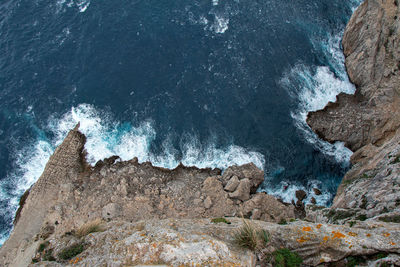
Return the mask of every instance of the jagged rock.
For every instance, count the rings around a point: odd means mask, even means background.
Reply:
[[[322,192],[317,188],[313,188],[314,194],[317,195],[317,196],[322,194]]]
[[[204,205],[206,209],[207,209],[211,208],[212,204],[212,201],[210,197],[208,196],[204,201]]]
[[[242,201],[246,201],[246,200],[250,199],[250,195],[251,183],[249,179],[245,178],[246,179],[241,180],[235,191],[231,193],[229,193],[229,197],[234,199],[238,199]]]
[[[295,193],[296,197],[298,200],[299,201],[303,201],[307,196],[306,192],[303,190],[297,190]]]
[[[355,95],[340,94],[337,98],[335,103],[329,103],[323,110],[309,113],[307,122],[316,133],[329,142],[342,141],[348,147],[355,152],[351,159],[352,167],[344,177],[333,202],[333,208],[358,209],[364,209],[368,217],[373,217],[385,212],[400,211],[400,191],[398,175],[399,167],[396,160],[400,154],[400,63],[400,11],[398,1],[388,1],[366,0],[354,13],[347,26],[342,40],[346,67],[350,79],[356,86]]]
[[[312,204],[316,204],[316,200],[313,196],[310,201]]]
[[[235,190],[239,184],[240,183],[239,179],[236,175],[232,177],[228,182],[224,188],[225,191],[231,192],[235,191]]]
[[[258,187],[264,180],[264,172],[256,167],[253,163],[249,163],[241,166],[231,166],[226,169],[221,177],[222,183],[225,186],[231,178],[232,176],[236,175],[240,180],[244,178],[250,179],[251,183],[251,193],[255,193]]]

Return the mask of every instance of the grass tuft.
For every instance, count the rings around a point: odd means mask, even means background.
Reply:
[[[267,231],[259,229],[256,229],[254,225],[252,225],[249,221],[245,220],[243,220],[243,225],[235,232],[234,237],[234,242],[239,246],[245,248],[247,248],[254,251],[258,248],[263,248],[269,241],[269,235]]]
[[[75,236],[79,238],[83,237],[91,233],[104,231],[104,230],[101,224],[103,224],[102,223],[101,219],[96,219],[96,220],[89,222],[83,225],[75,232]]]

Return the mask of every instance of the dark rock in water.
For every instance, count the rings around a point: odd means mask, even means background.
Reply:
[[[310,201],[311,203],[315,205],[316,204],[316,200],[313,196]]]
[[[307,196],[306,192],[303,190],[297,190],[295,194],[297,199],[300,201],[303,201]]]
[[[317,188],[313,188],[313,190],[315,194],[316,195],[320,195],[323,193]]]

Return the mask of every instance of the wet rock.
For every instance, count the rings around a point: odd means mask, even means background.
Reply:
[[[295,193],[296,197],[299,201],[303,201],[307,196],[306,192],[303,190],[297,190]]]
[[[313,188],[314,194],[316,195],[320,195],[323,193],[317,188]]]
[[[310,201],[311,203],[315,205],[317,203],[315,198],[313,196]]]

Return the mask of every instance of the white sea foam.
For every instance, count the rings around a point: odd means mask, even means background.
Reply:
[[[318,205],[322,205],[327,206],[331,200],[333,195],[329,192],[324,191],[323,194],[316,195],[313,188],[322,188],[322,181],[313,180],[308,182],[307,186],[293,184],[289,184],[286,182],[282,182],[277,185],[273,187],[267,186],[266,192],[271,195],[273,195],[287,203],[291,203],[292,201],[296,201],[295,196],[297,190],[303,190],[307,193],[307,197],[303,202],[307,204],[311,202],[311,198],[314,197]]]
[[[229,18],[221,14],[214,14],[214,23],[211,25],[210,29],[216,33],[221,34],[225,32],[228,28],[229,22]]]
[[[350,94],[355,93],[355,87],[348,79],[344,65],[344,57],[340,47],[340,37],[342,33],[333,36],[329,36],[326,40],[321,41],[314,39],[314,46],[319,45],[322,49],[331,66],[318,66],[314,68],[299,63],[286,73],[281,80],[281,83],[295,99],[298,99],[298,106],[291,114],[298,129],[300,129],[306,139],[318,149],[328,155],[333,157],[339,162],[345,163],[349,161],[352,152],[348,149],[344,147],[343,143],[339,142],[331,144],[320,139],[310,128],[306,122],[308,112],[319,110],[324,108],[328,102],[332,102],[336,101],[336,97],[339,93],[344,92]]]
[[[123,160],[129,160],[134,157],[138,157],[139,162],[151,161],[153,165],[173,169],[181,162],[187,166],[195,166],[201,168],[209,167],[224,169],[232,165],[239,165],[252,162],[259,168],[264,168],[265,160],[262,154],[235,145],[231,145],[225,148],[218,148],[211,142],[207,144],[201,144],[196,137],[187,136],[183,139],[179,148],[172,147],[171,143],[167,138],[162,145],[162,153],[156,155],[150,152],[150,145],[154,141],[156,134],[151,121],[144,121],[135,128],[129,123],[123,123],[112,121],[110,114],[97,110],[93,105],[83,104],[73,108],[61,117],[53,117],[49,119],[48,130],[54,133],[54,140],[39,140],[30,146],[17,153],[17,169],[4,180],[0,182],[0,200],[9,203],[0,213],[2,217],[9,217],[14,215],[18,206],[19,198],[40,176],[49,158],[55,149],[63,140],[67,134],[80,121],[80,131],[86,135],[87,139],[85,147],[88,153],[87,159],[93,166],[97,161],[117,154]],[[182,152],[182,158],[176,157],[178,149]],[[7,237],[3,236],[0,240],[0,246]],[[5,190],[11,186],[14,190],[12,192]]]
[[[86,11],[90,4],[90,0],[80,0],[76,1],[76,4],[79,9],[79,13],[80,11],[81,13]]]

